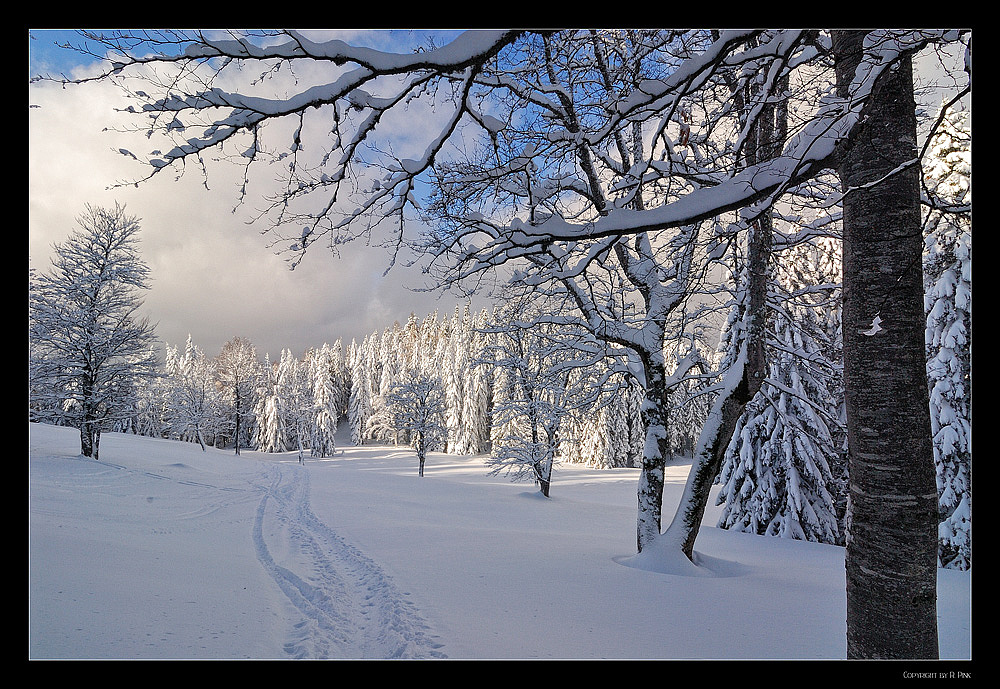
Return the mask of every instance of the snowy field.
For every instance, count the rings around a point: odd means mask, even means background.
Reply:
[[[653,554],[637,567],[634,556],[637,469],[595,470],[566,464],[556,467],[550,500],[541,497],[531,485],[488,476],[481,458],[431,454],[422,479],[410,449],[346,446],[337,457],[298,464],[296,456],[200,449],[194,444],[115,434],[102,436],[100,463],[80,456],[76,430],[29,424],[28,656],[32,659],[387,659],[841,659],[846,653],[844,550],[838,547],[728,532],[713,527],[718,513],[711,506],[696,547],[702,567],[678,568]],[[941,659],[971,657],[971,573],[939,571],[939,626]],[[671,465],[665,496],[665,513],[672,516],[688,466]]]

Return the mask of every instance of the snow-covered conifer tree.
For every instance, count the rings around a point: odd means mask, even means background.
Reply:
[[[351,389],[349,405],[349,418],[352,441],[355,445],[361,445],[366,441],[372,439],[369,427],[371,419],[375,412],[375,405],[378,392],[378,382],[381,378],[380,345],[380,338],[377,332],[372,332],[363,339],[360,345],[354,348],[353,362],[351,366]]]
[[[215,388],[212,368],[204,353],[194,344],[189,334],[183,355],[178,355],[175,350],[171,356],[169,346],[166,361],[166,372],[169,383],[169,402],[171,409],[171,425],[173,434],[183,440],[191,442],[198,442],[202,449],[206,449],[205,434],[214,436]]]
[[[463,430],[463,421],[464,401],[466,393],[466,372],[468,364],[468,334],[467,321],[463,319],[459,307],[456,308],[449,326],[449,339],[442,382],[445,390],[446,420],[448,435],[448,452],[455,454],[465,454],[467,450]]]
[[[490,367],[476,365],[482,351],[487,346],[488,334],[484,330],[489,315],[484,310],[478,317],[470,332],[466,362],[467,382],[462,415],[464,422],[464,433],[466,440],[466,451],[470,454],[481,454],[490,452],[490,418],[492,407],[492,379]]]
[[[815,268],[807,283],[791,283],[786,276],[781,300],[774,292],[778,287],[772,283],[770,331],[767,342],[768,377],[739,420],[726,453],[719,480],[722,485],[716,501],[725,505],[719,524],[723,528],[843,545],[844,533],[840,496],[845,492],[839,470],[843,438],[839,362],[828,360],[836,346],[822,340],[829,327],[817,326],[817,314],[826,314],[825,306],[835,289],[838,275],[819,276],[814,265],[824,263],[837,247],[827,241],[820,249],[808,244],[789,250],[793,276],[807,271],[807,265]],[[825,291],[813,287],[802,293],[803,285],[831,285]]]
[[[169,383],[161,376],[153,378],[145,378],[137,382],[135,389],[135,419],[133,427],[133,431],[138,435],[157,438],[163,438],[169,436],[169,430],[167,402],[171,396]],[[213,422],[218,412],[217,409],[213,409]]]
[[[944,119],[940,131],[933,140],[925,171],[929,209],[925,214],[925,243],[924,262],[927,363],[931,411],[931,421],[939,499],[940,524],[938,531],[940,566],[962,570],[971,568],[971,178],[971,136],[967,113],[959,112]]]
[[[331,378],[334,390],[334,405],[339,419],[346,417],[349,404],[351,384],[351,378],[348,352],[345,351],[342,338],[338,338],[330,350],[331,358],[330,366],[331,370]]]
[[[399,436],[401,429],[394,425],[394,411],[389,403],[389,393],[402,378],[405,352],[403,331],[397,322],[393,327],[384,330],[379,341],[377,352],[377,363],[372,380],[371,413],[365,424],[366,437],[377,442],[398,444],[408,440]]]
[[[312,396],[312,418],[310,444],[312,454],[321,457],[330,456],[335,450],[335,438],[338,422],[338,412],[337,389],[334,381],[335,357],[335,349],[324,343],[322,347],[314,353],[309,361]]]
[[[290,350],[284,349],[278,364],[276,386],[280,412],[284,418],[284,426],[287,436],[286,447],[297,449],[299,463],[304,462],[304,451],[308,448],[311,437],[311,428],[314,418],[314,400],[308,363],[297,359]]]
[[[285,451],[286,432],[284,426],[284,417],[281,411],[277,381],[277,374],[276,365],[271,363],[269,354],[265,354],[265,359],[262,369],[260,385],[256,396],[254,446],[259,451],[267,453],[275,453]]]

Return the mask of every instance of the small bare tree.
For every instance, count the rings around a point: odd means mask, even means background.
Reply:
[[[439,379],[427,373],[410,371],[404,374],[403,380],[391,387],[386,397],[386,404],[396,429],[408,433],[412,447],[416,450],[419,466],[419,476],[423,477],[426,457],[427,453],[442,446],[447,436],[447,430],[444,418],[445,410],[444,393]]]

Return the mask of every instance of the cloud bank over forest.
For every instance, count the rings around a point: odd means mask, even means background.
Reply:
[[[411,311],[421,317],[435,310],[447,313],[465,301],[457,294],[419,293],[407,288],[426,286],[426,276],[398,264],[384,277],[392,258],[386,250],[358,242],[342,248],[340,258],[318,245],[293,272],[270,244],[274,238],[262,233],[266,225],[248,222],[257,212],[258,197],[251,197],[245,206],[236,207],[241,170],[233,165],[209,163],[209,176],[189,166],[180,177],[171,168],[142,184],[110,188],[117,183],[145,176],[149,168],[118,149],[131,150],[141,158],[155,146],[141,133],[111,131],[138,124],[115,111],[127,106],[118,88],[104,82],[69,86],[43,82],[29,86],[29,265],[39,270],[48,270],[52,244],[65,241],[86,205],[111,206],[119,202],[142,221],[141,248],[153,276],[143,311],[156,323],[161,342],[182,346],[188,335],[211,357],[233,336],[246,337],[274,360],[285,347],[300,355],[306,348],[343,338],[345,344],[405,319]]]

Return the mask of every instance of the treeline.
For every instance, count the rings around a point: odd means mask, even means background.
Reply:
[[[299,358],[286,349],[276,361],[259,357],[251,341],[235,337],[215,356],[208,356],[190,337],[182,347],[167,344],[162,369],[156,377],[140,379],[120,405],[126,407],[106,430],[198,443],[219,448],[288,452],[323,457],[335,453],[338,429],[356,445],[410,443],[393,402],[393,391],[415,373],[428,372],[441,392],[441,424],[445,431],[433,449],[459,455],[488,455],[494,468],[516,471],[518,463],[510,457],[513,438],[530,437],[541,403],[558,410],[559,425],[554,446],[556,461],[580,463],[599,468],[634,467],[640,460],[644,433],[640,415],[641,389],[609,358],[603,363],[582,351],[574,352],[572,339],[564,337],[556,348],[523,348],[520,361],[512,361],[507,344],[512,337],[530,337],[486,310],[474,315],[467,306],[442,319],[437,313],[387,327],[345,347],[341,339],[308,350]],[[689,452],[701,423],[704,401],[677,390],[677,425],[671,429],[670,440],[678,453]],[[37,403],[30,406],[31,419],[72,426],[74,419],[55,405],[46,408]]]

